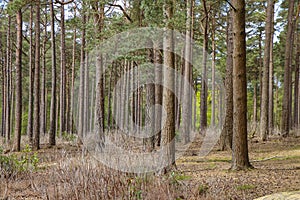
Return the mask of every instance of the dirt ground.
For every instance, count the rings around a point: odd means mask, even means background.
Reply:
[[[108,184],[107,189],[111,183],[123,189],[110,189],[115,191],[115,194],[124,192],[124,196],[108,196],[105,198],[114,199],[220,199],[252,199],[279,192],[300,191],[300,137],[295,137],[283,138],[275,137],[266,142],[259,142],[256,138],[249,140],[249,156],[254,169],[243,171],[233,172],[228,170],[231,164],[231,151],[219,151],[216,147],[207,157],[201,158],[196,155],[200,148],[200,141],[194,143],[184,157],[180,158],[176,163],[177,167],[176,174],[176,189],[170,191],[175,193],[165,197],[159,190],[169,190],[170,186],[158,186],[155,182],[148,190],[146,185],[144,190],[126,192],[126,181],[122,181],[118,184],[110,182],[103,177],[103,181]],[[83,157],[81,149],[77,145],[66,142],[51,148],[42,144],[42,149],[38,151],[39,162],[37,170],[20,174],[14,178],[2,178],[0,185],[0,199],[83,199],[81,192],[88,191],[92,191],[91,186],[87,186],[88,180],[92,185],[91,178],[94,175],[87,175],[87,181],[84,175],[79,179],[73,180],[72,176],[85,171],[80,171],[79,168],[72,164],[71,159]],[[59,187],[51,182],[59,182],[63,186]],[[92,196],[88,199],[103,199],[103,196],[96,198]],[[70,196],[58,195],[63,192]],[[86,174],[92,174],[93,170],[89,170]],[[88,165],[87,169],[96,169]],[[172,184],[169,182],[159,182],[159,183]],[[93,188],[94,192],[101,189]],[[152,196],[147,194],[152,192]],[[113,177],[117,175],[110,175]]]

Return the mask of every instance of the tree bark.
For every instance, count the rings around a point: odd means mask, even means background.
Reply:
[[[290,117],[290,103],[291,105],[290,98],[290,92],[291,72],[291,55],[293,47],[293,42],[291,42],[291,38],[293,37],[293,22],[294,4],[295,0],[289,0],[288,18],[287,33],[286,37],[285,50],[285,54],[284,75],[285,73],[284,80],[284,90],[282,107],[281,126],[281,135],[284,137],[288,136],[290,128],[290,121],[289,123]]]
[[[64,5],[61,5],[61,25],[60,23],[61,29],[61,54],[60,59],[61,63],[60,74],[60,81],[61,79],[60,86],[60,119],[59,134],[61,138],[63,132],[65,132],[66,122],[65,124],[66,112],[66,57],[65,38],[65,16]],[[61,1],[64,2],[64,0]]]
[[[227,48],[226,69],[226,76],[225,80],[226,92],[225,102],[226,100],[226,106],[225,121],[222,129],[220,141],[221,143],[221,150],[225,150],[226,146],[231,149],[232,149],[233,126],[233,44],[232,15],[232,11],[230,11],[228,15],[227,22],[228,20],[227,35]]]
[[[42,45],[42,59],[41,78],[41,101],[40,120],[41,118],[40,127],[40,133],[44,135],[46,132],[46,119],[47,113],[46,115],[47,110],[46,101],[46,54],[47,48],[46,50],[47,40],[47,15],[45,15],[44,29],[44,33]],[[45,6],[45,14],[47,11],[47,3]]]
[[[212,127],[215,127],[216,121],[215,123],[216,113],[216,97],[215,80],[216,56],[216,49],[215,32],[215,16],[213,16],[212,19],[212,31],[211,35],[212,49],[212,85],[211,96],[212,100],[211,109],[211,123]]]
[[[104,91],[103,70],[103,57],[102,55],[98,55],[96,63],[96,99],[95,104],[96,108],[95,117],[95,130],[97,135],[99,135],[100,139],[101,147],[102,145],[103,147],[105,138],[104,137]],[[94,24],[96,28],[95,30],[97,34],[101,34],[103,28],[104,18],[104,4],[102,3],[94,3],[93,5],[94,13],[95,11],[94,18]],[[96,36],[99,41],[101,40],[101,36]]]
[[[145,146],[145,151],[148,152],[152,152],[155,146],[155,112],[154,108],[155,104],[155,85],[153,84],[147,84],[146,87],[146,119],[145,125],[148,126],[149,126],[149,130],[145,130],[147,131],[147,138],[145,138],[146,145]],[[155,74],[155,70],[147,72],[149,73],[149,77],[147,78],[151,79],[147,82],[154,82],[155,77],[153,75]],[[153,49],[149,49],[148,52],[148,58],[149,62],[153,63]]]
[[[85,73],[84,69],[85,65],[85,55],[86,37],[86,29],[84,26],[82,30],[81,41],[81,47],[80,70],[80,74],[79,93],[78,104],[79,109],[78,116],[78,129],[79,143],[81,143],[83,139],[84,133],[84,121],[83,117],[84,111],[84,83]],[[87,18],[84,12],[82,18],[82,23],[85,24],[86,24]]]
[[[204,22],[203,32],[204,30],[203,41],[203,51],[202,72],[202,81],[201,90],[200,109],[200,130],[203,135],[207,127],[207,82],[207,62],[208,42],[208,13],[206,4],[206,0],[202,0],[204,9],[205,18],[203,24]]]
[[[175,133],[175,97],[173,93],[175,84],[174,79],[174,74],[171,70],[174,70],[175,66],[174,61],[174,56],[173,49],[174,51],[173,34],[173,27],[170,21],[173,19],[173,15],[174,5],[172,0],[164,0],[164,7],[165,21],[166,27],[164,35],[164,65],[166,66],[164,70],[164,86],[167,88],[163,90],[163,106],[167,114],[165,124],[162,130],[162,138],[161,140],[162,144],[165,148],[165,156],[166,160],[165,161],[168,166],[164,170],[165,173],[169,171],[175,164],[175,139],[174,141]],[[168,68],[171,68],[169,71]]]
[[[56,143],[56,97],[56,59],[55,32],[55,18],[54,13],[53,2],[54,1],[50,0],[50,6],[51,26],[51,54],[52,72],[51,95],[50,115],[50,123],[49,140],[49,144],[51,145],[55,145]]]
[[[11,56],[12,52],[11,47],[11,17],[12,16],[8,15],[8,21],[7,38],[7,45],[6,64],[6,95],[5,93],[6,99],[6,107],[5,112],[6,110],[5,117],[5,128],[6,142],[9,142],[11,137],[11,132],[10,128],[11,120],[11,94],[10,94],[12,90],[11,89],[11,79],[10,81],[11,75]]]
[[[29,29],[30,42],[29,47],[29,90],[28,112],[27,134],[29,139],[30,143],[32,143],[33,137],[33,94],[34,76],[34,51],[33,32],[33,7],[31,4],[30,8],[30,12]]]
[[[17,40],[16,45],[17,43],[16,54],[16,64],[15,68],[16,70],[16,80],[15,78],[16,83],[15,96],[16,94],[15,113],[15,136],[16,150],[19,151],[21,150],[21,136],[22,116],[22,13],[21,9],[19,9],[16,16],[17,22]]]
[[[160,49],[159,51],[159,46],[154,41],[154,54],[155,74],[155,83],[157,83],[162,82],[163,78],[163,73],[160,66],[162,63],[162,53]],[[162,109],[159,107],[158,106],[156,110],[155,108],[155,130],[157,134],[157,146],[160,146],[161,144],[161,131],[162,125],[161,127],[162,113]],[[162,105],[162,99],[163,89],[162,85],[157,85],[159,84],[155,85],[155,104],[158,105]]]
[[[184,69],[185,67],[184,73],[183,92],[182,112],[182,116],[183,134],[185,144],[189,143],[190,141],[190,137],[192,113],[191,111],[192,107],[192,102],[190,101],[190,97],[191,93],[190,88],[191,64],[190,65],[191,53],[191,31],[192,27],[191,26],[192,8],[192,4],[191,0],[187,0],[186,5],[187,6],[186,15],[187,19],[186,20],[186,25],[185,46],[185,56]],[[180,86],[176,87],[179,88]]]
[[[76,47],[77,31],[75,26],[74,30],[73,41],[72,58],[72,68],[71,81],[71,85],[70,102],[70,111],[69,126],[69,132],[74,133],[74,114],[74,90],[75,74],[76,56]],[[75,14],[73,15],[76,15],[76,8],[74,9]]]
[[[234,109],[233,126],[232,165],[232,169],[235,170],[245,169],[251,167],[249,160],[248,152],[247,131],[247,92],[246,69],[246,43],[245,20],[245,0],[232,0],[232,3],[236,10],[233,13],[233,78],[233,101]]]
[[[300,58],[300,35],[298,30],[297,35],[297,50],[295,64],[295,79],[294,96],[294,125],[297,130],[299,127],[299,112],[298,114],[299,106],[299,76]]]
[[[273,9],[274,1],[272,0],[268,0],[267,10],[267,14],[265,32],[265,42],[263,66],[262,94],[260,122],[260,138],[263,142],[264,141],[266,140],[269,133],[268,125],[269,121],[269,111],[268,113],[269,105],[269,76],[270,60],[270,56],[272,31],[273,23],[272,24]]]
[[[274,61],[273,54],[273,49],[274,43],[273,45],[274,33],[274,8],[275,4],[273,1],[272,24],[272,28],[270,46],[270,64],[269,69],[270,67],[269,76],[269,110],[268,108],[269,116],[269,125],[268,123],[269,130],[269,134],[272,135],[274,126],[274,94],[273,90],[274,86],[274,66],[273,59]]]
[[[33,132],[34,140],[33,149],[37,150],[40,149],[40,1],[38,1],[37,0],[35,9],[36,7],[35,14],[36,12],[35,25],[35,62],[34,83],[34,100],[33,127]]]

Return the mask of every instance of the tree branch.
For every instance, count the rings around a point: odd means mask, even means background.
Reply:
[[[236,10],[236,9],[231,3],[229,0],[225,0],[230,6],[235,12]]]
[[[113,4],[109,3],[107,3],[109,6],[118,7],[123,13],[128,20],[132,23],[133,23],[133,21],[130,17],[126,12],[122,6],[120,5]]]
[[[70,0],[66,2],[63,2],[59,0],[55,0],[55,3],[58,3],[62,5],[70,4],[70,3],[74,2],[74,0]]]

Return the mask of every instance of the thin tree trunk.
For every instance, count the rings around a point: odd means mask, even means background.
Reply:
[[[89,81],[89,65],[88,60],[89,60],[88,56],[89,56],[87,51],[84,53],[86,54],[85,59],[86,59],[84,67],[85,74],[84,81],[84,106],[83,121],[84,119],[83,130],[86,135],[89,131],[89,105],[90,107],[89,100]]]
[[[262,96],[262,92],[263,82],[262,84],[263,80],[262,81],[263,73],[263,62],[262,51],[263,53],[262,46],[262,30],[260,30],[259,33],[259,56],[258,60],[259,74],[259,104],[260,110],[259,108],[260,113],[259,111],[259,116],[261,116]]]
[[[35,62],[34,83],[34,100],[33,127],[33,131],[34,141],[33,148],[37,151],[40,147],[40,1],[36,1],[36,9],[35,14],[36,12],[35,27]]]
[[[146,87],[146,121],[145,125],[148,126],[150,125],[149,130],[145,130],[147,131],[147,136],[149,137],[145,138],[146,145],[145,143],[145,150],[148,152],[154,151],[153,150],[155,146],[155,112],[154,108],[155,104],[155,85],[153,84],[147,84]],[[148,52],[148,58],[149,62],[153,63],[153,49],[149,49]],[[150,76],[147,78],[151,79],[147,82],[154,82],[155,77],[151,75],[156,74],[154,70],[148,72]]]
[[[216,113],[216,97],[215,80],[215,73],[216,63],[215,65],[216,59],[216,50],[215,33],[215,16],[213,16],[212,21],[212,37],[211,35],[212,43],[212,89],[211,93],[212,97],[211,112],[211,123],[212,127],[215,127],[216,121],[215,123]]]
[[[228,25],[227,28],[227,36],[226,40],[227,46],[226,70],[226,76],[225,80],[226,92],[225,102],[226,106],[225,121],[223,126],[220,140],[221,144],[221,150],[225,150],[226,146],[231,149],[232,149],[233,126],[233,43],[232,16],[232,12],[234,11],[230,11],[227,18]]]
[[[61,62],[60,75],[61,82],[60,83],[60,121],[59,134],[61,138],[63,132],[65,132],[65,128],[66,126],[65,122],[66,112],[66,60],[65,33],[65,16],[64,5],[61,5],[61,25],[60,23],[61,29],[61,57],[60,55]],[[64,2],[64,0],[61,1]]]
[[[104,91],[103,70],[103,57],[102,55],[98,55],[96,63],[96,100],[95,105],[96,109],[95,116],[95,127],[96,135],[99,136],[101,145],[103,147],[105,139],[104,136]],[[93,6],[93,10],[95,11],[94,18],[94,24],[96,28],[95,30],[99,35],[102,31],[104,19],[104,4],[102,3],[95,3]],[[98,36],[97,39],[101,41],[101,36]]]
[[[76,33],[77,31],[75,27],[74,31],[73,40],[72,61],[72,66],[71,83],[71,92],[70,96],[71,100],[70,105],[70,111],[69,126],[69,132],[74,133],[74,123],[73,125],[74,119],[73,120],[74,116],[74,88],[75,74],[76,56],[76,41],[77,37]],[[75,14],[73,15],[76,15],[76,7],[75,10]]]
[[[10,119],[11,111],[11,96],[10,94],[12,90],[11,89],[10,79],[11,75],[11,56],[12,52],[11,47],[11,17],[12,16],[8,15],[8,20],[7,39],[7,44],[6,71],[6,107],[5,112],[6,110],[5,118],[6,116],[5,123],[5,127],[6,141],[8,142],[10,141],[11,133],[10,127],[11,117]]]
[[[185,80],[183,83],[184,84],[183,89],[182,116],[183,131],[184,143],[186,144],[190,142],[190,131],[192,115],[191,106],[192,103],[190,97],[190,92],[191,94],[190,87],[190,82],[189,82],[191,74],[191,63],[190,65],[191,59],[191,31],[192,27],[191,26],[192,8],[192,4],[191,0],[187,0],[186,7],[187,5],[186,16],[187,16],[186,23],[185,47],[185,59],[184,68],[185,68],[184,72],[184,76]]]
[[[261,108],[260,125],[260,138],[263,142],[264,141],[266,140],[268,135],[269,135],[269,127],[268,129],[269,118],[268,114],[270,113],[268,112],[269,106],[269,78],[270,54],[271,46],[272,38],[271,40],[272,34],[272,28],[273,28],[272,24],[273,7],[274,3],[273,0],[268,0],[267,10],[267,14],[265,32],[265,38],[264,59],[263,71],[262,94]]]
[[[203,51],[202,72],[202,81],[201,90],[200,109],[200,130],[203,135],[207,127],[207,81],[207,62],[208,42],[208,13],[206,5],[206,0],[202,0],[203,2],[204,11],[205,15],[203,31],[204,31],[203,40]]]
[[[165,173],[171,169],[175,164],[175,139],[174,141],[175,133],[175,97],[173,92],[175,84],[174,80],[174,76],[173,72],[165,67],[164,74],[164,86],[170,89],[163,89],[163,106],[167,114],[165,124],[163,128],[161,133],[162,137],[161,141],[163,146],[165,147],[165,161],[167,166],[164,170]],[[173,49],[174,51],[173,34],[173,27],[170,22],[173,18],[174,5],[172,0],[164,0],[164,9],[166,28],[164,35],[164,65],[174,70],[175,66],[174,61],[174,56]]]
[[[108,96],[108,105],[107,120],[107,126],[108,130],[110,130],[112,126],[111,121],[112,105],[112,94],[111,90],[112,86],[112,81],[114,80],[112,80],[114,68],[114,64],[112,64],[112,69],[110,70],[109,81]]]
[[[1,72],[2,78],[2,105],[1,109],[2,113],[1,128],[1,136],[4,137],[5,137],[5,123],[6,105],[6,72],[6,65],[4,49],[1,43],[0,42],[1,51],[2,57],[1,55],[2,60],[1,65],[2,63],[2,74]],[[2,40],[2,35],[0,31],[0,37]]]
[[[163,78],[163,73],[160,66],[162,63],[162,53],[160,49],[159,51],[159,45],[158,47],[157,43],[154,43],[154,54],[155,74],[155,83],[159,83],[162,82]],[[161,107],[157,107],[157,109],[155,109],[155,131],[157,134],[157,146],[160,146],[161,144],[161,130],[162,126],[161,125],[162,115],[162,111]],[[162,105],[162,100],[163,88],[161,85],[157,84],[156,86],[155,84],[155,104],[158,105]]]
[[[296,55],[295,70],[295,79],[294,96],[294,122],[295,128],[299,129],[299,112],[298,114],[299,106],[299,76],[300,58],[300,35],[298,30],[297,37],[297,51]]]
[[[84,69],[85,65],[85,53],[86,35],[86,30],[84,26],[82,32],[81,45],[81,49],[80,68],[80,75],[79,94],[79,98],[78,102],[79,106],[78,119],[78,127],[79,143],[81,143],[83,139],[84,133],[84,121],[83,117],[84,111],[84,83],[85,73]],[[85,14],[83,12],[83,24],[86,24],[87,18]]]
[[[29,31],[30,42],[29,47],[29,88],[29,92],[28,111],[28,118],[27,129],[27,133],[30,143],[32,143],[33,137],[33,94],[34,76],[34,51],[33,32],[33,6],[30,6],[30,12]]]
[[[51,26],[51,55],[52,71],[51,96],[50,115],[50,123],[49,140],[49,144],[51,145],[55,145],[56,143],[56,118],[56,72],[56,55],[55,36],[55,18],[54,13],[53,2],[54,1],[50,0],[50,6]]]
[[[174,105],[177,107],[176,117],[176,129],[179,129],[181,124],[181,120],[182,112],[181,105],[182,103],[184,86],[183,83],[184,83],[183,80],[180,80],[180,82],[178,81],[175,82],[177,83],[176,90],[178,90],[179,97],[178,98],[178,103]],[[180,72],[183,77],[185,73],[185,62],[184,60],[185,48],[186,47],[182,48],[181,55],[182,55]]]
[[[286,37],[285,54],[284,75],[285,73],[284,80],[284,91],[283,98],[281,122],[281,135],[284,137],[288,136],[290,128],[290,122],[289,124],[290,116],[290,112],[289,114],[290,108],[290,103],[291,105],[290,98],[290,92],[291,72],[291,58],[293,46],[293,42],[291,42],[291,38],[293,37],[293,22],[294,4],[295,0],[289,0],[288,18],[287,33]]]
[[[254,89],[253,94],[253,122],[255,125],[256,127],[257,119],[257,103],[258,105],[257,101],[258,95],[257,95],[258,93],[257,88],[258,86],[256,80],[255,80],[253,84]]]
[[[274,43],[273,45],[274,31],[274,10],[275,2],[273,2],[272,23],[272,29],[270,45],[270,60],[269,69],[270,67],[269,76],[269,110],[268,108],[269,116],[269,125],[268,123],[269,130],[269,134],[272,135],[274,126],[274,94],[273,90],[274,84],[274,72],[273,53],[273,49]]]
[[[42,46],[42,59],[41,78],[41,101],[40,120],[41,118],[40,127],[40,133],[44,135],[46,132],[46,54],[47,36],[47,15],[45,15],[44,34],[44,36]],[[47,12],[47,6],[46,4],[45,9]]]
[[[16,150],[19,151],[21,150],[21,136],[22,116],[22,70],[21,72],[22,66],[22,13],[21,9],[19,9],[16,16],[17,22],[17,35],[16,62],[16,88],[15,93],[16,97],[16,101],[15,106],[16,106],[15,111],[15,136]]]

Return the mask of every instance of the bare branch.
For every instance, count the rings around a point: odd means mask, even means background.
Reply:
[[[133,23],[133,21],[130,17],[126,12],[122,6],[120,5],[115,4],[107,3],[109,6],[118,7],[123,13],[128,20],[132,23]]]
[[[66,5],[71,3],[75,1],[74,0],[70,0],[66,2],[63,2],[59,0],[55,0],[55,3],[58,3],[62,5]]]
[[[236,9],[231,3],[229,0],[225,0],[230,6],[235,12],[236,10]]]

